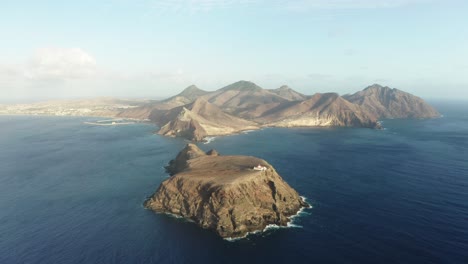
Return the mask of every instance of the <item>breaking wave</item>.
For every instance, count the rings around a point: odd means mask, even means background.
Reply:
[[[297,219],[302,216],[306,216],[311,214],[310,213],[305,211],[306,209],[310,209],[313,207],[307,202],[307,198],[303,196],[300,196],[300,197],[304,203],[305,202],[311,206],[307,208],[306,207],[302,207],[298,210],[296,214],[289,217],[290,222],[289,220],[286,225],[287,226],[281,226],[274,224],[270,224],[266,226],[263,230],[259,230],[251,232],[249,232],[243,236],[242,237],[238,237],[232,238],[233,237],[224,238],[224,240],[231,242],[233,242],[241,240],[247,238],[249,235],[263,233],[267,231],[272,230],[291,228],[302,228],[304,227],[293,222]]]
[[[205,140],[204,144],[208,144],[215,140],[217,138],[215,137],[205,137],[204,140]]]

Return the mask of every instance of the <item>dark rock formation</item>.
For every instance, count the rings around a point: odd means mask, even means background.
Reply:
[[[222,237],[243,237],[249,232],[263,230],[267,225],[272,224],[283,226],[287,224],[290,216],[294,215],[303,207],[308,207],[295,190],[290,187],[277,173],[273,167],[264,160],[247,156],[228,156],[208,155],[192,144],[188,144],[170,164],[168,169],[173,175],[161,184],[155,194],[145,202],[145,207],[158,212],[175,214],[192,220],[203,228],[212,229]],[[259,164],[266,167],[266,171],[259,171],[251,169]]]
[[[207,155],[212,156],[219,156],[219,153],[214,149],[212,149],[207,152],[206,153]]]

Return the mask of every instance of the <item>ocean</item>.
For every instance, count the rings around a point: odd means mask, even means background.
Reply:
[[[166,138],[154,134],[155,126],[143,123],[118,126],[93,126],[83,122],[97,122],[98,118],[82,117],[0,116],[0,264],[17,263],[468,263],[468,103],[437,103],[436,107],[444,114],[443,118],[424,120],[383,120],[384,130],[348,128],[272,128],[236,135],[216,138],[207,144],[199,144],[205,151],[213,148],[226,155],[253,155],[267,160],[291,186],[313,206],[294,219],[294,226],[289,228],[273,228],[237,241],[222,240],[212,231],[202,229],[190,222],[144,209],[142,204],[168,176],[163,167],[188,143],[182,139]]]

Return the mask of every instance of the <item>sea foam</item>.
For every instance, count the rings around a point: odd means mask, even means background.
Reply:
[[[291,228],[303,228],[303,226],[294,223],[295,220],[302,216],[310,215],[311,214],[305,211],[306,209],[310,209],[313,207],[307,202],[307,198],[303,196],[300,196],[300,197],[304,203],[305,202],[311,206],[307,208],[305,207],[301,207],[297,212],[297,213],[289,217],[290,222],[289,220],[286,225],[287,226],[280,226],[275,224],[271,224],[267,225],[264,229],[246,233],[244,236],[240,237],[232,238],[233,237],[224,238],[224,240],[231,242],[233,242],[247,238],[250,235],[254,234],[265,233],[266,231],[273,230]]]
[[[208,144],[215,140],[217,138],[215,137],[205,137],[204,140],[205,140],[204,144]]]

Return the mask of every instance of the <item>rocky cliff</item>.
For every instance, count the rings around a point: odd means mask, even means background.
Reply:
[[[296,214],[302,207],[308,207],[295,190],[290,187],[277,173],[273,167],[264,160],[247,156],[221,156],[216,152],[205,153],[195,145],[189,143],[168,166],[168,171],[173,175],[161,184],[154,195],[145,202],[145,207],[158,212],[175,214],[194,221],[203,228],[213,230],[222,237],[243,237],[249,232],[262,230],[268,225],[273,224],[284,226],[289,222],[289,217]],[[251,169],[259,164],[265,168],[264,172]]]
[[[203,140],[207,136],[213,136],[233,134],[245,130],[251,130],[258,129],[256,123],[239,118],[226,113],[216,106],[210,103],[203,98],[198,98],[191,104],[175,108],[168,111],[160,110],[153,111],[150,116],[150,120],[161,126],[158,134],[175,137],[176,136],[184,137],[190,140],[199,141]]]

